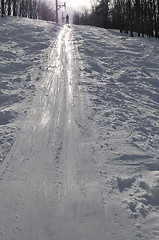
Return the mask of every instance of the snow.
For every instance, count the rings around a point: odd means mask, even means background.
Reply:
[[[16,134],[12,134],[16,132],[19,127],[19,123],[11,121],[17,116],[27,112],[29,105],[25,103],[31,101],[32,97],[35,93],[36,85],[40,78],[43,71],[44,71],[48,48],[52,42],[51,36],[55,37],[57,30],[55,24],[50,24],[40,21],[33,21],[28,19],[14,18],[8,17],[0,20],[0,33],[1,37],[0,52],[0,99],[0,137],[1,147],[0,161],[2,162],[10,149],[15,139]]]
[[[157,240],[159,236],[159,115],[159,43],[157,39],[142,38],[136,37],[132,38],[115,30],[109,30],[86,26],[61,26],[51,22],[14,17],[0,18],[0,149],[0,214],[1,218],[0,231],[0,239],[31,240],[68,240],[72,239],[81,240],[87,239],[96,240],[110,239],[115,240]]]

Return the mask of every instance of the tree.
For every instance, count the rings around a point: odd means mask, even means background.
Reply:
[[[11,15],[11,0],[8,0],[8,16]]]
[[[1,0],[1,16],[3,17],[5,14],[5,9],[4,0]]]
[[[39,17],[44,20],[53,21],[55,21],[55,14],[53,8],[48,5],[47,3],[43,2],[42,4],[41,2],[40,8],[40,12]]]
[[[117,28],[127,33],[130,32],[130,35],[133,36],[133,31],[137,32],[138,36],[146,34],[150,37],[153,37],[154,33],[156,37],[159,37],[159,0],[114,0],[114,4],[113,4],[110,12],[111,16],[110,17],[111,25],[113,28]]]
[[[108,26],[108,10],[109,12],[108,4],[108,0],[99,0],[97,3],[96,7],[95,5],[95,11],[98,16],[100,16],[100,23],[101,27],[107,28]]]
[[[17,0],[13,0],[13,16],[17,16]]]
[[[28,17],[31,18],[33,17],[33,11],[32,0],[29,0],[29,6]]]
[[[80,25],[80,14],[78,12],[74,12],[73,19],[73,23],[77,25]]]

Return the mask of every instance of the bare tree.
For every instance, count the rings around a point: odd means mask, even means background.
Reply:
[[[3,17],[5,14],[5,7],[4,0],[1,0],[1,16]]]

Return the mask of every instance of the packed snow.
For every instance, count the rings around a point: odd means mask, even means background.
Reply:
[[[109,30],[86,26],[60,25],[50,22],[14,17],[0,18],[0,163],[0,239],[28,240],[98,240],[142,240],[159,239],[159,40],[153,39],[136,37],[132,38],[115,30]]]
[[[31,105],[25,102],[31,102],[33,95],[35,94],[36,84],[39,80],[45,68],[45,62],[47,58],[49,45],[53,44],[52,37],[56,38],[57,28],[53,25],[40,21],[30,21],[29,19],[11,18],[0,18],[0,144],[1,142],[0,151],[0,162],[2,162],[13,144],[17,131],[19,128],[19,123],[13,120],[27,112]]]

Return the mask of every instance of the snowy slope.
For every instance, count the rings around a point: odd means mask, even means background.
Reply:
[[[25,19],[8,17],[6,18],[1,18],[0,21],[0,111],[0,140],[1,144],[0,149],[0,162],[2,162],[12,145],[15,139],[16,133],[19,125],[12,123],[17,116],[17,114],[23,114],[27,112],[26,100],[27,102],[31,101],[33,95],[34,95],[37,83],[40,79],[41,75],[45,68],[45,61],[47,60],[48,48],[52,42],[52,37],[56,38],[57,27],[56,29],[55,24],[49,24],[45,22],[39,21],[33,21],[29,19]]]
[[[86,240],[131,240],[138,239],[147,240],[159,238],[159,115],[159,40],[143,38],[131,38],[116,31],[80,26],[59,26],[50,22],[9,17],[0,20],[0,153],[1,161],[0,172],[1,176],[0,187],[0,239],[53,240]]]
[[[105,206],[105,212],[107,212],[108,239],[159,239],[159,220],[158,216],[159,198],[159,100],[159,41],[154,39],[132,38],[112,30],[107,30],[83,27],[78,27],[75,32],[74,37],[77,42],[80,58],[83,63],[81,70],[84,76],[80,84],[80,90],[89,93],[93,110],[89,117],[96,125],[94,132],[95,137],[92,146],[94,153],[94,160],[99,167],[99,181],[102,189]],[[129,226],[129,219],[131,219],[135,228],[135,236],[128,233],[131,226]],[[124,212],[130,215],[126,217]],[[128,217],[125,221],[123,226],[124,218]]]

